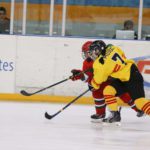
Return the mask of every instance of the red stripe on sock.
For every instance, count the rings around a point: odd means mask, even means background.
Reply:
[[[149,115],[150,115],[150,109],[148,109],[145,113]]]
[[[110,101],[105,104],[109,104],[107,105],[111,104],[116,103],[116,100],[112,101]]]
[[[116,96],[110,95],[104,95],[105,100],[106,99],[115,97]]]
[[[105,103],[112,101],[116,101],[117,103],[117,100],[115,99],[110,99],[112,100],[108,99],[105,99]]]
[[[145,104],[142,108],[143,111],[145,112],[147,108],[150,108],[150,102],[149,102]]]

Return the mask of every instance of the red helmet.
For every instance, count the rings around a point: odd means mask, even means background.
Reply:
[[[94,42],[91,41],[89,41],[85,42],[82,46],[82,55],[83,59],[85,59],[89,57],[89,55],[88,54],[90,45]]]

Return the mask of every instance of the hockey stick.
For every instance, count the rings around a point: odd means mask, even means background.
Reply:
[[[41,92],[55,86],[68,80],[78,75],[82,74],[91,70],[93,69],[91,68],[88,69],[79,73],[74,76],[70,76],[70,77],[58,82],[44,88],[32,93],[30,93],[24,90],[21,90],[20,93],[25,96],[31,96]]]
[[[45,118],[48,119],[52,119],[53,118],[60,113],[69,106],[81,97],[89,91],[89,89],[87,90],[78,96],[74,99],[61,109],[59,111],[52,115],[49,115],[46,111],[45,114]]]
[[[53,84],[42,89],[32,93],[29,93],[24,90],[21,90],[20,93],[25,96],[32,96],[33,95],[41,92],[52,87],[64,82],[70,79],[70,77],[68,78]]]

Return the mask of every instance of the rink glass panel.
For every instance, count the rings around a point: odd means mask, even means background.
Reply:
[[[130,1],[129,0],[125,1],[119,1],[109,0],[109,4],[107,0],[99,1],[91,1],[83,0],[77,3],[77,1],[72,1],[72,3],[68,3],[67,10],[66,34],[66,35],[85,36],[108,38],[113,38],[117,29],[123,29],[123,24],[125,20],[133,20],[135,27],[134,31],[135,30],[137,31],[139,5],[139,1],[137,0],[136,0],[134,4]]]
[[[10,18],[10,14],[11,12],[10,13],[11,8],[11,4],[10,6],[11,0],[7,0],[7,4],[5,1],[0,0],[0,7],[4,7],[6,10],[6,17],[9,18]],[[1,20],[0,23],[1,25]],[[1,32],[1,31],[0,30],[0,32]],[[6,33],[5,32],[5,34],[6,34]],[[8,33],[7,32],[7,34],[8,34]]]
[[[108,0],[94,0],[67,0],[66,15],[66,21],[65,26],[66,24],[65,35],[68,36],[85,36],[96,37],[113,38],[117,29],[123,29],[123,24],[125,20],[132,20],[134,23],[134,30],[138,33],[139,0],[134,0],[134,4],[131,0],[122,1],[124,0]],[[27,7],[26,30],[26,34],[30,34],[35,35],[39,34],[42,35],[49,35],[49,31],[50,25],[49,23],[50,19],[50,0],[27,0]],[[54,8],[53,31],[53,35],[61,36],[62,26],[62,16],[63,0],[55,0]],[[14,28],[14,34],[22,34],[22,30],[23,8],[23,0],[15,0]],[[144,0],[143,7],[144,7],[143,11],[142,30],[142,37],[143,39],[150,34],[150,5],[149,0]],[[6,7],[8,14],[8,18],[10,15],[10,0],[6,0],[5,2],[0,2],[0,4]]]
[[[43,3],[42,0],[40,0],[36,2],[37,1],[28,0],[27,7],[27,18],[26,33],[29,34],[44,35],[48,35],[49,33],[49,19],[50,17],[49,18],[50,12],[50,0],[47,0],[46,3]]]
[[[13,33],[16,34],[22,34],[22,26],[23,12],[23,0],[19,0],[16,2],[15,0],[14,8],[15,6],[14,11],[15,9],[14,14],[14,26]]]
[[[143,3],[144,6],[143,11],[142,26],[143,24],[142,29],[142,35],[143,39],[150,40],[150,1],[146,0],[144,0]]]

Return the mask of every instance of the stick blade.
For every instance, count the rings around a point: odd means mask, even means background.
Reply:
[[[20,93],[25,96],[31,96],[31,94],[26,92],[25,90],[21,90]]]
[[[48,119],[52,119],[53,117],[54,116],[50,115],[46,112],[45,113],[45,118]]]

